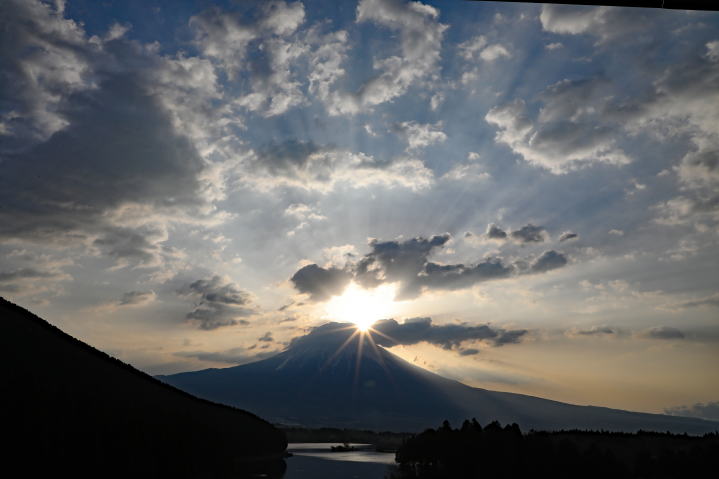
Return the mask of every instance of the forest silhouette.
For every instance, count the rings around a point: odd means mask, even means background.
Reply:
[[[490,477],[494,479],[543,477],[564,478],[677,478],[700,477],[708,471],[716,471],[719,459],[719,434],[713,433],[697,436],[639,431],[635,433],[572,430],[548,432],[534,431],[524,434],[516,424],[502,426],[496,421],[483,427],[474,419],[464,421],[460,428],[453,429],[447,421],[438,429],[430,429],[406,439],[396,454],[396,459],[400,466],[392,479],[467,478]]]

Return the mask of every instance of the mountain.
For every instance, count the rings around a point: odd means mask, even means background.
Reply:
[[[274,422],[312,427],[326,426],[414,432],[441,423],[445,418],[456,425],[466,418],[475,417],[482,424],[497,420],[503,423],[518,423],[523,430],[585,429],[623,431],[650,430],[697,434],[719,430],[719,423],[700,419],[634,412],[599,407],[574,405],[525,395],[474,388],[414,366],[381,347],[372,347],[366,337],[357,335],[346,324],[328,323],[293,341],[285,351],[264,360],[234,367],[196,371],[158,377],[163,381],[196,395],[214,401],[252,410]]]
[[[283,433],[264,420],[248,412],[194,397],[133,368],[68,335],[45,321],[20,307],[0,298],[0,379],[2,383],[2,407],[0,412],[6,445],[3,449],[3,470],[23,470],[22,478],[53,474],[79,476],[206,478],[241,477],[258,471],[279,478],[285,465],[282,459],[287,443]]]

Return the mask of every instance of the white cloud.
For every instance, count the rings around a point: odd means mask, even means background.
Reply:
[[[444,142],[448,137],[442,130],[442,123],[440,122],[433,124],[420,124],[414,121],[407,121],[395,125],[394,128],[405,140],[408,144],[407,151],[416,151],[431,145]]]
[[[480,58],[486,61],[491,62],[501,57],[511,58],[511,54],[503,45],[497,44],[493,44],[482,50],[480,54]]]
[[[614,144],[618,126],[602,116],[599,108],[594,106],[596,102],[604,101],[602,91],[604,86],[601,80],[572,81],[563,80],[548,87],[542,95],[543,106],[533,120],[530,116],[526,103],[520,99],[492,108],[485,117],[486,121],[498,127],[496,140],[506,144],[527,161],[558,174],[596,162],[601,162],[620,165],[631,162],[630,158]]]
[[[325,96],[329,114],[354,114],[380,104],[391,101],[397,97],[404,95],[411,86],[422,80],[429,79],[438,69],[443,34],[447,26],[438,22],[439,13],[434,7],[417,2],[404,3],[397,0],[362,0],[357,7],[357,22],[373,22],[379,25],[399,32],[400,42],[400,53],[382,58],[375,59],[373,65],[376,75],[366,82],[354,93],[338,91],[328,92]]]

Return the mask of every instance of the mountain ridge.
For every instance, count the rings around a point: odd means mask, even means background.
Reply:
[[[293,340],[286,350],[263,360],[227,368],[215,368],[157,377],[162,380],[200,396],[216,401],[249,408],[277,423],[310,427],[339,427],[416,432],[447,419],[454,424],[475,416],[483,424],[496,420],[505,423],[518,423],[523,430],[600,429],[632,432],[640,429],[698,434],[719,430],[719,423],[701,419],[628,411],[598,406],[569,404],[558,401],[520,394],[472,387],[436,374],[409,363],[380,346],[375,347],[365,338],[362,351],[352,329],[341,323],[328,323],[313,330],[310,334]],[[252,393],[259,389],[264,392],[261,398]]]

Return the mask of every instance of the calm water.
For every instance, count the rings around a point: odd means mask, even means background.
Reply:
[[[339,445],[336,443],[290,443],[287,450],[293,453],[293,457],[286,458],[287,470],[283,479],[383,479],[394,465],[394,453],[383,453],[374,451],[372,445],[356,444],[351,444],[358,450],[345,452],[331,452],[329,447]]]

